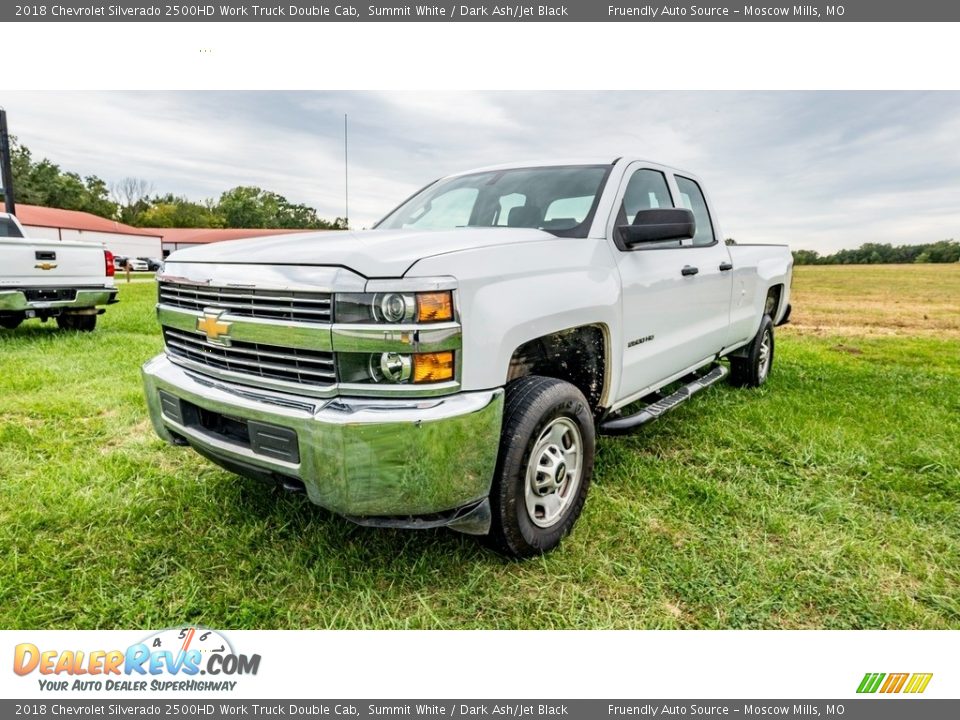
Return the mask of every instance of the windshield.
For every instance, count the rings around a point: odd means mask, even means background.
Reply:
[[[585,165],[511,169],[478,173],[443,179],[424,189],[405,202],[375,227],[382,229],[418,229],[437,230],[464,227],[516,227],[541,229],[556,235],[572,237],[586,237],[601,187],[611,165]]]

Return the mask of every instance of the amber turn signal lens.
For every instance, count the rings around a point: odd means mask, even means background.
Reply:
[[[414,354],[413,383],[434,383],[452,380],[454,376],[454,353],[450,351],[443,352]]]
[[[418,318],[420,322],[430,322],[449,321],[453,319],[453,312],[452,293],[449,291],[439,292],[421,293],[417,294],[417,300]]]

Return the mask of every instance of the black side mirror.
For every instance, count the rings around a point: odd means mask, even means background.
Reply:
[[[696,226],[695,218],[691,210],[679,208],[662,208],[638,211],[631,225],[618,226],[617,228],[624,245],[630,248],[640,244],[663,241],[691,239],[695,236]]]

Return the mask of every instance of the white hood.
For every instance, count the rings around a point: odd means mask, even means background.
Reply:
[[[501,227],[497,228],[466,228],[436,231],[397,230],[339,231],[309,232],[214,243],[178,251],[170,255],[168,261],[182,263],[273,264],[304,266],[338,266],[347,268],[368,278],[385,277],[401,277],[418,260],[431,256],[476,248],[553,238],[551,234],[535,229]]]

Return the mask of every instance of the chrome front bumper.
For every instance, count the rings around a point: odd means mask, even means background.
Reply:
[[[49,300],[33,301],[29,300],[23,290],[0,290],[0,311],[15,312],[21,312],[29,310],[46,310],[54,308],[90,308],[111,303],[117,295],[118,289],[110,287],[77,289],[75,299],[65,300]]]
[[[278,393],[230,384],[182,368],[161,354],[143,365],[143,375],[150,415],[157,433],[170,443],[188,444],[213,461],[240,474],[257,477],[291,478],[302,482],[311,501],[363,524],[414,527],[447,525],[466,532],[484,534],[489,528],[489,494],[498,450],[503,404],[503,389],[420,399],[339,398],[327,399]]]

